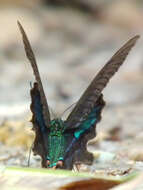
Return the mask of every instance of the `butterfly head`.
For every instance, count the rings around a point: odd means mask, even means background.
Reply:
[[[50,131],[48,137],[48,149],[47,162],[47,166],[50,168],[62,168],[63,164],[63,159],[65,148],[65,139],[64,135],[65,127],[64,122],[60,119],[55,119],[50,122]]]

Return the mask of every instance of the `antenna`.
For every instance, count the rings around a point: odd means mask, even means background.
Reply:
[[[52,114],[54,118],[57,118],[57,116],[54,112],[52,108],[49,106],[51,114]]]
[[[75,102],[72,104],[64,110],[64,111],[61,115],[60,117],[62,117],[65,113],[67,111],[72,107],[74,106],[72,105],[74,105],[78,102]]]

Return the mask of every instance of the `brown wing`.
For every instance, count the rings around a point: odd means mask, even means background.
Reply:
[[[137,35],[131,39],[124,45],[120,48],[100,71],[93,80],[89,86],[83,94],[75,107],[68,117],[66,122],[65,122],[67,127],[71,128],[75,128],[77,127],[83,122],[94,107],[94,106],[102,91],[105,87],[109,81],[112,76],[117,72],[119,68],[123,63],[127,56],[130,51],[135,44],[139,36]]]
[[[33,71],[35,76],[36,82],[37,80],[40,95],[43,109],[43,114],[46,126],[48,127],[50,122],[50,115],[47,102],[46,97],[44,92],[43,87],[40,76],[37,65],[35,57],[29,41],[25,32],[21,24],[20,23],[19,21],[18,24],[18,25],[23,38],[24,47],[25,49],[26,55],[30,62],[33,69]]]

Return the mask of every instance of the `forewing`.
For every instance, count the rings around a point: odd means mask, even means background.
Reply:
[[[45,122],[45,123],[48,128],[50,121],[50,115],[48,106],[45,94],[43,88],[43,87],[40,76],[36,61],[34,54],[29,41],[25,32],[21,24],[18,21],[18,24],[20,31],[22,35],[24,46],[27,58],[28,58],[30,62],[33,69],[34,75],[36,80],[38,84],[38,87],[40,95],[42,105],[42,109],[43,115]]]
[[[97,100],[101,94],[102,91],[105,87],[113,75],[117,72],[119,68],[123,63],[127,56],[130,51],[135,44],[139,36],[136,36],[131,39],[114,54],[113,56],[105,65],[96,76],[93,80],[89,86],[83,94],[71,113],[70,114],[67,119],[65,123],[66,123],[67,128],[77,128],[88,116],[91,111],[94,107],[96,103]]]

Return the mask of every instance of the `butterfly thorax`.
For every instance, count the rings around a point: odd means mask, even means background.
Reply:
[[[60,161],[63,161],[63,157],[65,149],[66,143],[64,135],[65,126],[63,121],[60,119],[55,119],[50,122],[50,131],[48,135],[48,153],[47,158],[49,165],[48,163],[48,167],[53,167],[58,165],[56,164]]]

